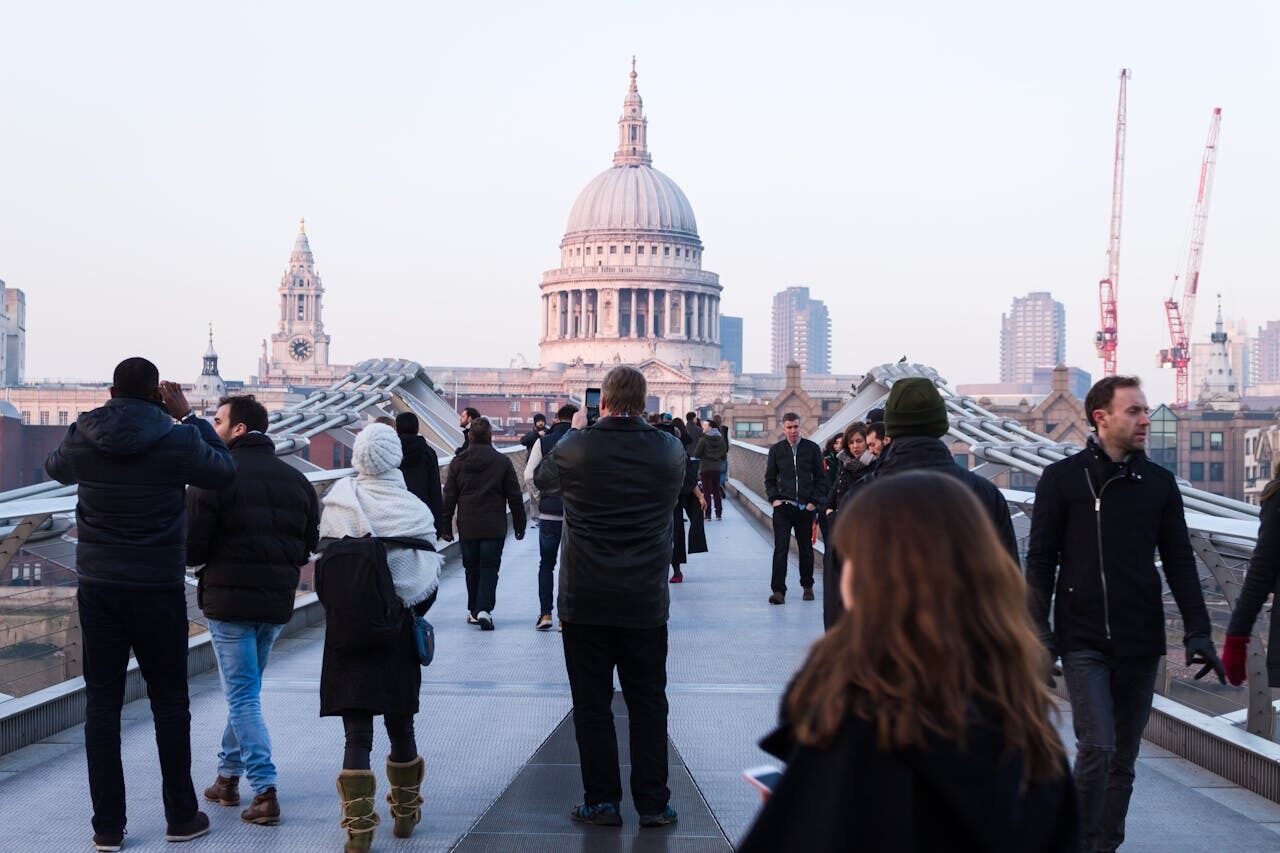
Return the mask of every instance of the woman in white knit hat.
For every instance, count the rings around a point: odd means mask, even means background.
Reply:
[[[413,728],[421,682],[421,668],[413,648],[411,623],[406,621],[406,637],[393,650],[353,651],[326,645],[321,674],[321,716],[342,716],[346,739],[343,768],[337,782],[344,807],[342,824],[348,831],[347,851],[368,850],[379,817],[372,804],[377,783],[370,767],[374,716],[382,714],[392,747],[386,764],[395,836],[408,838],[421,816],[420,788],[426,766],[418,753]],[[401,444],[393,428],[377,423],[364,427],[355,440],[352,462],[357,475],[336,482],[324,499],[319,533],[322,539],[371,536],[412,538],[434,542],[434,520],[428,506],[408,491],[398,467],[402,458]],[[396,593],[405,606],[420,616],[434,602],[442,558],[436,551],[387,545],[387,562]]]

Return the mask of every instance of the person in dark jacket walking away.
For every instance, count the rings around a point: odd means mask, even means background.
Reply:
[[[801,437],[799,415],[788,411],[781,420],[784,438],[770,447],[766,464],[765,483],[767,498],[773,506],[772,522],[774,535],[770,604],[780,605],[785,603],[787,567],[791,536],[794,531],[799,553],[799,571],[804,601],[813,600],[814,567],[813,528],[816,513],[822,505],[826,480],[822,464],[822,451],[816,443]]]
[[[704,428],[696,412],[691,411],[686,413],[684,423],[684,428],[689,438],[690,446],[695,446],[704,433]],[[696,454],[692,455],[697,458]]]
[[[437,536],[442,539],[451,539],[451,535],[444,535],[448,532],[443,507],[443,499],[438,457],[435,451],[420,433],[420,421],[413,412],[404,412],[397,415],[393,424],[401,444],[402,458],[399,468],[404,478],[407,489],[425,503],[431,511],[437,530]]]
[[[185,841],[208,833],[209,820],[199,807],[191,777],[190,720],[187,675],[188,626],[184,579],[186,507],[183,488],[188,484],[214,489],[228,486],[235,477],[235,462],[212,427],[193,413],[177,383],[160,381],[156,366],[136,356],[116,365],[108,404],[80,415],[44,465],[49,476],[63,484],[77,484],[77,604],[83,642],[86,703],[84,737],[93,812],[94,845],[100,850],[119,850],[126,827],[125,785],[120,753],[120,719],[128,660],[131,648],[147,684],[156,733],[167,840]]]
[[[621,786],[617,742],[612,713],[613,673],[616,667],[630,719],[631,789],[641,827],[659,827],[677,822],[677,812],[669,805],[666,676],[669,593],[666,570],[672,551],[672,515],[685,474],[687,457],[678,439],[643,422],[647,386],[643,374],[629,366],[616,366],[607,373],[601,385],[601,419],[587,428],[585,411],[574,415],[574,429],[544,457],[534,477],[541,492],[562,497],[565,518],[558,601],[567,674],[573,699],[573,714],[585,799],[570,812],[573,820],[601,826],[621,826]]]
[[[717,520],[722,519],[722,504],[723,498],[720,478],[721,470],[727,458],[728,444],[718,428],[710,421],[705,421],[703,435],[696,442],[691,457],[699,460],[699,480],[702,494],[705,499],[705,520],[711,520],[713,510]]]
[[[415,646],[413,620],[403,618],[399,631],[389,643],[354,648],[336,637],[368,636],[373,626],[342,621],[351,611],[336,611],[325,601],[324,586],[318,587],[326,609],[326,632],[320,676],[320,716],[341,716],[345,735],[342,769],[336,781],[343,809],[339,825],[347,832],[346,852],[368,851],[380,817],[375,808],[376,779],[371,767],[374,716],[382,715],[391,747],[385,767],[394,837],[408,839],[421,819],[425,759],[418,753],[414,729],[421,687],[421,667]],[[352,461],[357,475],[337,481],[325,495],[320,530],[322,548],[344,538],[385,537],[426,540],[435,524],[424,504],[407,490],[399,470],[402,447],[393,429],[375,423],[361,430],[354,443]],[[436,551],[401,545],[386,545],[386,565],[398,602],[417,616],[423,615],[435,601],[442,558]]]
[[[469,621],[474,620],[484,632],[495,629],[492,614],[496,604],[496,592],[502,553],[507,532],[506,509],[510,508],[515,539],[523,539],[526,526],[524,503],[517,476],[511,461],[491,446],[492,429],[487,419],[479,418],[470,424],[469,445],[450,462],[444,493],[444,516],[448,525],[456,509],[458,533],[467,586]]]
[[[526,449],[526,461],[532,455],[534,446],[547,434],[546,416],[541,413],[535,413],[532,420],[534,428],[521,437],[520,442]],[[529,492],[528,521],[532,527],[539,527],[540,519],[539,496],[530,478],[526,477],[526,487]]]
[[[276,457],[274,443],[266,434],[269,413],[253,396],[232,396],[221,399],[214,418],[214,430],[228,446],[237,468],[235,483],[217,491],[193,486],[187,492],[187,562],[198,568],[198,603],[207,618],[228,707],[228,720],[223,734],[216,781],[203,792],[206,799],[224,806],[240,805],[239,778],[246,775],[255,797],[240,817],[247,822],[264,825],[276,824],[280,817],[270,739],[260,703],[262,679],[272,646],[291,617],[301,568],[318,544],[319,503],[315,490],[301,472]]]
[[[1053,658],[1060,655],[1069,693],[1078,748],[1075,767],[1085,850],[1114,851],[1122,842],[1141,737],[1150,712],[1159,658],[1166,653],[1166,623],[1160,580],[1152,557],[1158,549],[1165,579],[1185,623],[1186,665],[1203,664],[1197,679],[1213,669],[1223,678],[1185,522],[1182,498],[1173,475],[1147,458],[1144,451],[1150,422],[1147,402],[1137,377],[1113,376],[1098,381],[1086,395],[1085,413],[1094,432],[1083,451],[1047,466],[1037,484],[1027,557],[1027,578],[1032,618]],[[1055,613],[1052,631],[1049,624],[1050,603]]]
[[[542,631],[549,630],[553,624],[552,616],[555,569],[562,539],[563,525],[563,503],[559,495],[545,495],[538,492],[539,526],[539,558],[538,587],[540,612],[535,628]],[[578,411],[578,406],[567,404],[557,409],[555,422],[545,435],[533,444],[529,453],[524,473],[526,482],[533,488],[536,471],[541,461],[570,430],[573,417]]]
[[[1228,682],[1233,685],[1243,684],[1247,677],[1247,652],[1251,633],[1259,612],[1269,595],[1276,594],[1274,601],[1280,601],[1280,464],[1276,465],[1273,478],[1263,490],[1260,503],[1260,526],[1256,544],[1241,592],[1234,607],[1228,628],[1222,658]],[[1270,687],[1280,687],[1280,619],[1272,617],[1265,662]]]
[[[917,471],[874,482],[833,523],[833,539],[846,560],[840,590],[850,610],[814,647],[783,698],[780,727],[760,744],[787,764],[738,853],[778,853],[853,850],[869,853],[1078,853],[1079,827],[1065,751],[1053,724],[1055,703],[1042,678],[1048,660],[1022,603],[1027,591],[1016,562],[1010,559],[981,505],[957,478],[932,471]]]

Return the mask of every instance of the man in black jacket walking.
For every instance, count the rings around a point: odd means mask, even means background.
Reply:
[[[787,567],[791,536],[794,530],[799,556],[799,571],[804,601],[813,600],[814,566],[813,535],[812,531],[817,512],[822,505],[826,482],[821,448],[815,443],[800,436],[800,415],[788,411],[781,420],[784,438],[769,448],[765,477],[766,495],[773,507],[772,521],[774,536],[770,604],[780,605],[785,603]]]
[[[537,498],[540,560],[538,578],[540,613],[534,628],[544,631],[552,627],[552,616],[555,568],[562,539],[564,513],[562,500],[559,495],[546,495],[538,493]],[[573,417],[580,410],[576,405],[567,404],[560,407],[556,414],[556,421],[549,430],[531,445],[524,473],[526,483],[534,490],[533,484],[537,469],[542,460],[570,430]]]
[[[198,603],[207,618],[228,707],[215,783],[203,792],[206,799],[224,806],[239,805],[238,779],[244,774],[255,794],[251,806],[240,814],[244,821],[262,825],[276,824],[280,818],[270,740],[260,702],[262,678],[273,644],[292,615],[300,569],[318,545],[319,502],[314,489],[301,472],[276,457],[274,442],[267,436],[268,412],[252,395],[223,397],[214,416],[214,429],[229,448],[237,468],[235,483],[222,489],[188,489],[187,561],[199,569]]]
[[[1197,679],[1213,669],[1223,678],[1185,522],[1182,498],[1173,475],[1145,457],[1146,432],[1150,424],[1146,399],[1136,377],[1112,376],[1096,382],[1085,399],[1086,415],[1095,432],[1082,452],[1046,467],[1037,486],[1027,559],[1029,602],[1033,619],[1055,659],[1060,654],[1071,702],[1078,751],[1074,770],[1086,850],[1113,851],[1122,843],[1140,740],[1150,711],[1159,658],[1166,653],[1166,630],[1160,579],[1152,556],[1159,550],[1165,579],[1183,618],[1187,665],[1204,664]],[[1050,601],[1054,602],[1054,627],[1049,627]]]
[[[208,833],[209,818],[200,810],[190,775],[190,718],[187,685],[187,616],[185,596],[185,485],[220,488],[231,483],[236,473],[231,456],[211,426],[193,413],[177,383],[160,382],[156,366],[136,356],[122,361],[115,369],[108,404],[79,416],[59,447],[50,454],[44,467],[50,476],[63,484],[77,484],[77,605],[84,646],[85,714],[85,748],[93,810],[94,843],[101,849],[119,849],[126,827],[125,785],[120,753],[120,717],[130,648],[147,684],[156,731],[168,841],[185,841]]]
[[[492,447],[492,428],[488,420],[482,417],[470,422],[468,443],[449,465],[444,493],[444,525],[449,529],[455,509],[458,517],[458,535],[468,594],[468,621],[489,632],[494,629],[492,613],[496,604],[496,589],[507,528],[506,509],[510,508],[515,539],[523,539],[526,526],[524,503],[515,470],[510,459]]]
[[[567,674],[573,698],[573,715],[584,786],[584,801],[570,812],[572,820],[606,826],[621,826],[620,800],[622,795],[616,737],[612,715],[613,672],[616,667],[630,716],[631,788],[641,827],[660,827],[677,821],[668,789],[666,668],[669,597],[667,566],[672,554],[672,517],[686,471],[686,456],[680,440],[643,422],[646,395],[644,375],[629,366],[616,366],[607,373],[601,385],[600,419],[588,428],[584,409],[574,416],[574,428],[543,458],[534,478],[543,495],[558,495],[563,499],[564,529],[558,601]]]
[[[402,460],[399,468],[405,480],[406,488],[428,506],[432,513],[439,538],[448,540],[452,538],[451,534],[447,535],[443,504],[443,499],[438,457],[435,451],[419,432],[420,425],[417,416],[411,412],[404,412],[397,415],[394,424],[402,448]]]

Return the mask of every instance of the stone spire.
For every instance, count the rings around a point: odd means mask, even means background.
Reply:
[[[215,410],[220,399],[226,395],[226,384],[219,374],[218,357],[213,342],[212,323],[209,327],[208,346],[204,355],[201,375],[194,384],[192,396],[193,406],[197,411],[208,413]]]
[[[217,375],[217,361],[218,357],[213,342],[212,322],[208,329],[208,346],[204,355],[205,365],[203,371],[204,375]]]
[[[1239,400],[1238,386],[1230,360],[1228,343],[1229,337],[1225,331],[1220,294],[1214,332],[1210,336],[1211,348],[1204,372],[1204,378],[1199,397],[1201,402]]]
[[[299,230],[290,257],[290,267],[302,266],[311,271],[314,261],[313,256],[305,230],[305,217],[299,222]]]
[[[644,115],[642,100],[637,87],[637,73],[635,69],[635,59],[633,55],[629,89],[624,101],[623,112],[619,120],[619,145],[613,159],[614,166],[628,166],[651,165],[651,156],[647,147],[647,120]]]

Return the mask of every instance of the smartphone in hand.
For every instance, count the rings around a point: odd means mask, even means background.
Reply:
[[[775,766],[765,765],[742,771],[744,779],[759,791],[763,799],[766,801],[776,787],[782,776],[782,770]]]

